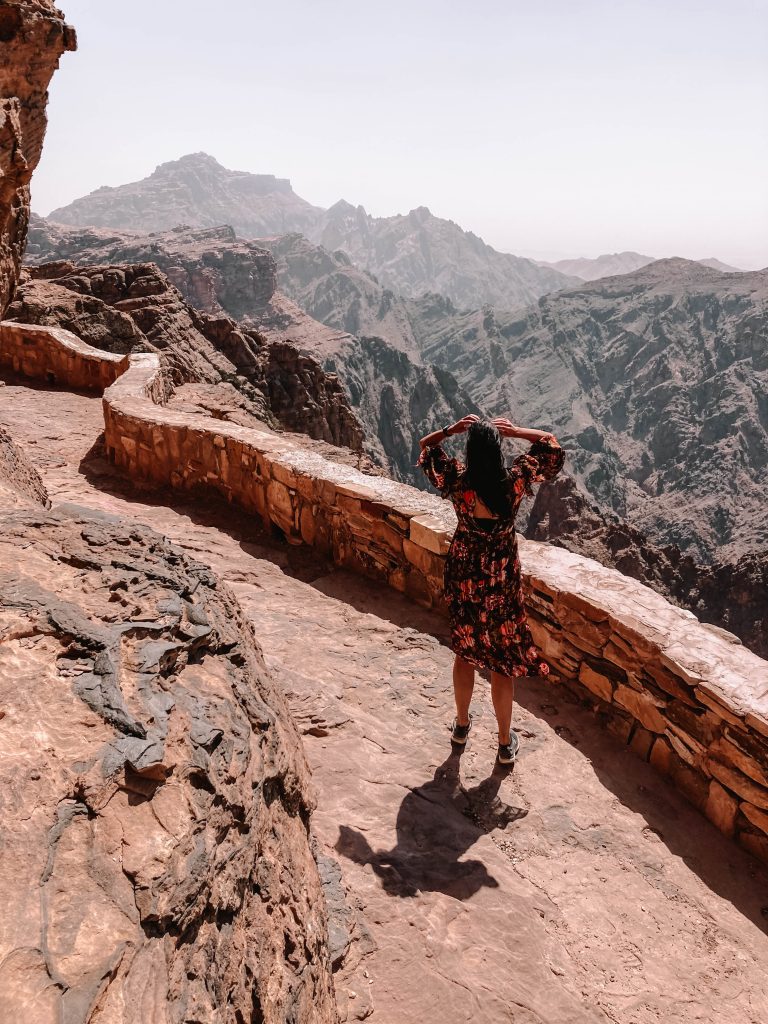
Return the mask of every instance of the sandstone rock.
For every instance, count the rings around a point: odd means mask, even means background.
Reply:
[[[419,350],[411,323],[409,307],[402,297],[383,285],[372,275],[354,264],[343,251],[330,252],[297,233],[259,240],[259,244],[269,249],[276,261],[280,290],[313,319],[340,333],[361,338],[379,338],[388,345],[405,353],[413,360],[419,361]]]
[[[306,432],[312,437],[360,451],[363,441],[362,430],[337,379],[324,371],[313,358],[284,341],[270,342],[256,330],[241,329],[230,318],[202,313],[188,306],[177,291],[154,264],[76,267],[66,262],[32,269],[32,278],[22,282],[8,316],[19,322],[63,327],[94,346],[116,352],[161,351],[172,382],[179,384],[191,381],[212,385],[228,382],[243,396],[245,411],[270,425]]]
[[[582,663],[579,673],[579,681],[598,697],[609,703],[613,698],[613,681],[607,677],[593,670],[586,661]]]
[[[743,800],[752,804],[763,810],[768,810],[768,789],[757,784],[737,770],[730,767],[711,757],[707,757],[706,764],[708,770],[725,786],[732,792],[740,796]]]
[[[25,455],[6,430],[0,425],[0,505],[6,507],[21,505],[38,504],[44,507],[49,507],[48,494],[39,472],[29,462]]]
[[[278,292],[258,320],[258,329],[271,341],[288,343],[308,353],[342,384],[353,412],[365,429],[365,449],[378,465],[385,466],[394,478],[426,488],[425,475],[414,467],[419,453],[419,438],[434,429],[437,424],[452,422],[468,412],[479,411],[449,373],[423,364],[379,337],[355,337],[319,324]]]
[[[716,826],[722,832],[727,835],[734,835],[736,817],[739,807],[739,802],[725,789],[717,781],[712,780],[710,784],[709,793],[705,809],[706,815]]]
[[[56,224],[33,214],[31,219],[25,261],[27,266],[38,266],[56,262],[70,262],[82,266],[126,264],[155,264],[190,305],[206,313],[238,319],[258,313],[271,298],[278,286],[275,261],[266,248],[238,239],[232,227],[194,228],[178,227],[171,231],[142,234],[91,228],[79,229]]]
[[[4,847],[0,868],[0,894],[15,911],[0,930],[0,986],[4,1013],[28,1022],[64,1019],[135,1023],[167,1019],[232,1022],[241,1020],[335,1022],[323,898],[307,831],[312,801],[300,740],[262,659],[261,651],[233,596],[210,572],[146,527],[75,509],[0,512],[0,686]]]
[[[77,47],[74,30],[65,24],[63,16],[50,0],[6,0],[0,9],[0,44],[3,50],[0,65],[0,177],[2,184],[0,195],[0,319],[5,312],[13,293],[20,269],[30,211],[30,181],[41,155],[46,126],[47,88],[62,54]]]

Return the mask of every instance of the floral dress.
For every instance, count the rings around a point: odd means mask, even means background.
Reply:
[[[515,518],[524,494],[532,494],[532,484],[554,478],[563,466],[564,453],[555,437],[549,434],[534,442],[527,453],[517,457],[507,471],[511,512],[509,517],[479,520],[475,518],[476,492],[463,486],[464,465],[448,456],[440,445],[424,447],[418,461],[431,483],[454,504],[458,524],[447,555],[444,578],[451,625],[451,645],[454,652],[472,665],[508,676],[547,675],[550,669],[535,647],[525,612],[515,525]]]

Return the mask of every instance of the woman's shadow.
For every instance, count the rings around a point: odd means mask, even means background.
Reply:
[[[396,826],[397,842],[391,850],[373,850],[363,834],[345,825],[340,826],[340,835],[335,847],[337,852],[358,864],[371,866],[389,895],[409,898],[421,891],[439,891],[459,900],[466,900],[484,887],[498,887],[498,883],[480,860],[459,860],[484,833],[503,828],[527,814],[527,810],[504,804],[498,797],[499,787],[509,771],[497,764],[489,778],[468,790],[462,786],[459,773],[461,753],[455,750],[436,770],[433,779],[409,791],[399,807]]]

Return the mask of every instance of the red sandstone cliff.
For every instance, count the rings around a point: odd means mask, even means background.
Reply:
[[[30,212],[30,180],[40,158],[47,123],[46,110],[48,85],[63,52],[76,49],[75,31],[64,23],[63,16],[49,0],[1,0],[0,5],[0,317],[4,313],[13,292],[21,264]]]

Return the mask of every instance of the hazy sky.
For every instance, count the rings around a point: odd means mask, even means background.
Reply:
[[[147,176],[158,163],[203,149],[231,168],[288,176],[299,195],[324,207],[343,197],[381,216],[426,205],[506,251],[549,259],[631,249],[657,256],[716,257],[744,268],[768,266],[768,0],[288,0],[204,0],[58,0],[79,35],[79,52],[65,55],[51,88],[50,125],[43,159],[33,181],[33,207],[43,214],[103,184],[115,185]]]

